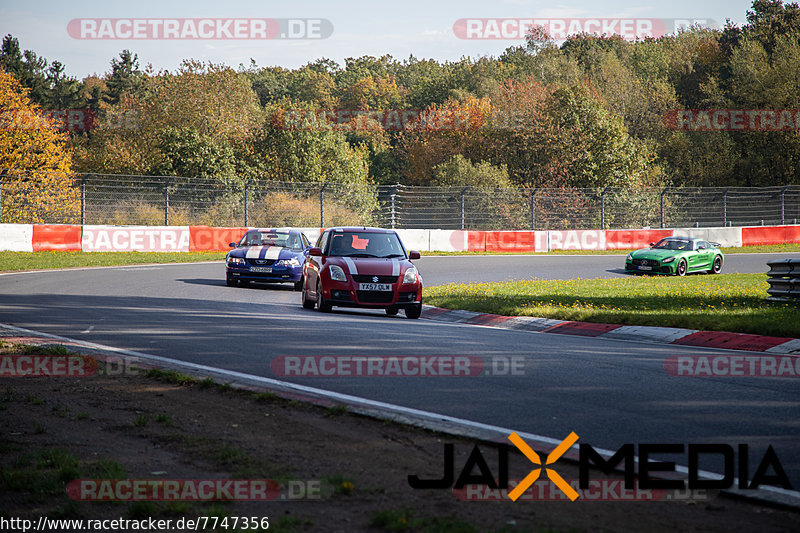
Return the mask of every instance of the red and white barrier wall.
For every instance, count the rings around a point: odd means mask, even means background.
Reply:
[[[403,229],[397,231],[407,248],[424,252],[447,251],[504,252],[544,252],[554,250],[610,250],[643,248],[665,236],[686,235],[733,247],[771,244],[800,243],[800,225],[787,226],[603,230],[527,231],[480,231]],[[0,250],[29,252],[54,250],[94,252],[121,251],[158,252],[227,251],[230,242],[238,241],[248,228],[242,227],[177,226],[131,226],[12,224],[0,224]],[[301,228],[314,243],[320,232],[320,228]]]

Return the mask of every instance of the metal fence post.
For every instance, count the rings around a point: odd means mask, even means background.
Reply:
[[[532,192],[530,197],[531,199],[531,230],[536,230],[536,192],[538,191],[538,187],[535,187]]]
[[[781,225],[785,225],[785,195],[788,188],[788,186],[786,186],[782,188],[781,195]]]
[[[662,229],[665,228],[665,206],[664,197],[668,189],[665,187],[660,196],[660,226]]]
[[[164,192],[165,200],[164,209],[164,221],[165,226],[169,226],[169,178],[165,179]]]
[[[460,200],[461,222],[461,230],[465,230],[465,194],[469,187],[465,187],[461,192]]]
[[[605,229],[605,196],[607,192],[610,187],[605,187],[601,194],[601,225],[600,229]]]
[[[324,192],[328,185],[328,183],[324,183],[320,191],[320,226],[321,228],[325,227],[324,216]]]
[[[246,181],[244,187],[244,226],[249,228],[249,214],[248,210],[249,198],[249,181]]]
[[[3,169],[0,173],[0,221],[2,221],[3,201],[2,203],[3,185],[3,178],[7,177],[8,171],[10,169]]]
[[[85,217],[86,205],[86,182],[91,175],[92,174],[85,174],[81,180],[81,207],[80,222],[82,226],[86,223]]]
[[[393,191],[390,197],[390,225],[391,229],[396,229],[396,196],[399,185],[399,182],[393,186]]]
[[[729,191],[728,187],[723,194],[723,227],[727,226],[727,196]]]

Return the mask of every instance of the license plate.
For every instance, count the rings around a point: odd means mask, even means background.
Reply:
[[[649,271],[653,269],[653,267],[647,266],[639,266],[638,269],[640,270],[644,270]]]
[[[359,290],[366,291],[391,291],[392,289],[391,284],[369,283],[359,283]]]
[[[254,266],[250,268],[251,273],[252,272],[259,273],[272,273],[272,267],[260,267]]]

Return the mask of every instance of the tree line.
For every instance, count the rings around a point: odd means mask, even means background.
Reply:
[[[800,6],[778,0],[755,0],[742,26],[727,23],[723,29],[690,28],[673,35],[630,42],[616,36],[574,35],[559,45],[540,31],[532,31],[522,46],[511,46],[499,55],[440,62],[411,56],[401,61],[390,56],[347,58],[343,65],[324,57],[296,69],[260,66],[254,61],[234,67],[187,59],[173,72],[142,67],[137,54],[127,49],[111,60],[109,72],[79,80],[65,75],[63,64],[22,49],[17,38],[5,36],[0,51],[0,68],[15,78],[33,103],[44,109],[89,109],[98,115],[97,127],[87,132],[69,134],[60,141],[76,172],[216,178],[235,185],[251,179],[369,184],[451,185],[497,187],[570,187],[759,186],[800,184],[800,128],[783,131],[683,131],[669,128],[665,118],[671,111],[695,109],[798,109],[800,96]],[[393,128],[381,119],[387,110],[414,111],[417,120]],[[344,120],[318,120],[338,111],[347,110]],[[302,110],[302,124],[286,119]]]

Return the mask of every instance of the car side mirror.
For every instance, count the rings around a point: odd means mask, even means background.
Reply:
[[[410,251],[409,254],[409,258],[412,260],[416,260],[421,258],[421,256],[420,252],[416,251]]]
[[[308,253],[311,256],[322,256],[322,252],[320,248],[318,247],[313,247],[309,248]]]
[[[234,248],[236,247],[236,243],[234,242],[230,242],[229,245],[229,247]]]
[[[653,242],[652,242],[648,244],[650,245],[648,246],[652,247],[656,244]]]

